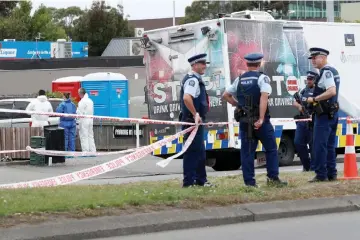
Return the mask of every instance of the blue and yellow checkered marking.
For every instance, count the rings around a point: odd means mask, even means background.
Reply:
[[[346,145],[346,120],[342,120],[344,121],[339,121],[339,122],[336,133],[336,141],[334,141],[338,144],[335,146],[338,148],[345,147]],[[352,125],[356,130],[355,140],[354,142],[355,146],[360,146],[360,123],[353,123]]]
[[[219,130],[215,130],[205,131],[204,136],[204,143],[206,150],[224,149],[229,147],[229,137],[226,137],[223,141],[216,138],[217,134],[223,134],[228,135],[228,129],[221,129]],[[153,156],[154,155],[175,154],[181,151],[183,146],[183,136],[180,136],[179,138],[171,142],[171,147],[164,146],[159,149],[157,149],[153,152]],[[345,147],[346,143],[346,120],[342,121],[339,121],[338,127],[336,133],[336,138],[337,148]],[[279,147],[281,139],[283,129],[283,125],[275,125],[275,135],[276,139],[277,147]],[[356,130],[355,141],[355,146],[360,147],[360,123],[353,123],[353,128],[357,129]],[[163,139],[170,136],[160,136],[156,137],[150,137],[150,144],[155,142]],[[259,140],[256,151],[265,151],[263,146]],[[208,133],[215,136],[214,142],[209,142],[207,137]],[[234,133],[236,134],[235,138],[238,138],[239,132],[239,127],[235,126],[234,129]]]
[[[276,125],[274,127],[276,141],[277,147],[278,149],[280,144],[283,128],[283,126],[281,125]],[[260,141],[258,141],[258,145],[256,150],[257,152],[260,151],[265,151],[265,149]],[[239,127],[235,127],[234,130],[235,134],[240,134],[239,131]]]
[[[204,143],[206,150],[224,149],[229,147],[229,142],[228,129],[221,129],[217,130],[213,130],[205,131],[204,136]],[[158,155],[173,154],[177,153],[181,151],[183,146],[183,136],[171,142],[171,147],[164,146],[158,149],[154,150],[153,155]],[[275,134],[277,146],[279,147],[281,137],[283,128],[283,126],[275,126]],[[171,136],[158,136],[156,137],[151,137],[150,142],[151,144],[155,142]],[[259,142],[256,151],[265,151],[265,150],[260,141]],[[224,140],[219,140],[216,136],[220,134],[224,134],[226,136]],[[239,135],[239,131],[238,127],[234,127],[234,133]],[[214,141],[209,141],[208,134],[212,134]],[[239,138],[236,135],[235,138]]]

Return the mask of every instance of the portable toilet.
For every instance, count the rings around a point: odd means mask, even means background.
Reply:
[[[125,118],[129,117],[129,109],[128,102],[129,98],[128,87],[128,82],[127,78],[123,75],[118,73],[106,72],[100,72],[96,73],[92,73],[84,76],[81,80],[81,86],[85,89],[89,96],[89,98],[93,100],[94,104],[94,115],[102,116],[121,117]]]
[[[57,80],[52,81],[52,91],[55,92],[60,92],[62,93],[69,92],[73,98],[77,101],[80,101],[80,98],[78,94],[78,90],[81,86],[81,79],[84,77],[80,76],[68,76],[70,77],[66,77],[55,79]]]

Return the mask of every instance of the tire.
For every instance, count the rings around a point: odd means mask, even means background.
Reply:
[[[293,164],[293,162],[295,155],[295,147],[293,141],[288,135],[284,134],[281,139],[278,151],[279,162],[280,166],[289,166]]]
[[[212,167],[215,171],[234,171],[239,169],[241,165],[240,152],[238,151],[232,151],[230,152],[218,152],[216,155],[215,160],[216,158],[215,163]]]

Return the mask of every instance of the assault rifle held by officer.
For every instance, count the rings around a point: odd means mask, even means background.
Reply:
[[[294,94],[294,98],[296,102],[301,106],[298,108],[300,112],[301,113],[295,116],[294,115],[294,119],[307,119],[311,117],[309,112],[307,111],[306,106],[305,107],[301,100],[301,96],[300,96],[299,92],[297,92]]]

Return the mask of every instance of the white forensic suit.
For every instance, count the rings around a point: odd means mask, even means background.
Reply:
[[[37,97],[37,98],[30,102],[26,108],[26,111],[47,112],[53,112],[53,109],[51,103],[50,103],[45,95],[42,95]],[[39,115],[33,114],[31,115],[32,123],[31,127],[41,127],[48,126],[49,124],[49,116],[47,115]]]
[[[96,152],[96,148],[94,140],[93,127],[93,119],[91,118],[80,118],[78,119],[79,127],[79,132],[81,147],[83,152]],[[93,101],[89,98],[87,93],[86,93],[83,98],[79,101],[78,106],[76,113],[80,115],[93,115],[94,113],[94,106]]]

